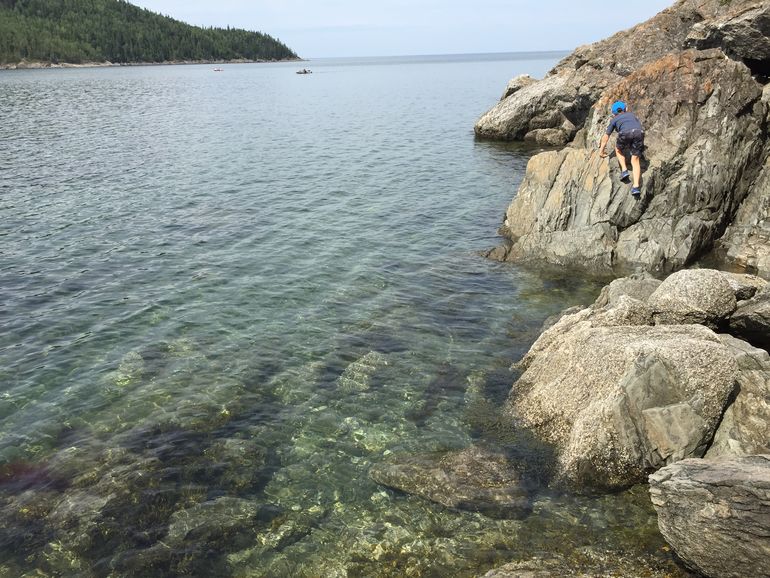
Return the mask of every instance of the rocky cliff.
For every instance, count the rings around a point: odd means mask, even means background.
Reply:
[[[768,127],[770,88],[764,88],[770,74],[770,0],[681,0],[647,22],[598,43],[577,49],[539,82],[523,76],[511,82],[502,100],[478,120],[475,131],[481,137],[527,141],[565,147],[537,155],[530,160],[524,181],[509,208],[502,231],[508,239],[504,246],[490,251],[489,256],[501,260],[537,260],[592,269],[640,269],[663,272],[675,271],[709,254],[723,266],[770,277],[770,173]],[[618,99],[624,100],[645,125],[647,146],[643,166],[643,194],[639,201],[630,196],[628,185],[620,182],[617,160],[600,158],[596,147],[609,120],[609,104]]]

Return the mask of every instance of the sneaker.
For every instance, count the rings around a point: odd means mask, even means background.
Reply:
[[[640,198],[641,192],[641,191],[639,187],[633,187],[631,190],[631,194],[634,198],[638,200]]]
[[[629,182],[630,178],[630,172],[627,170],[621,172],[620,179],[623,182]]]

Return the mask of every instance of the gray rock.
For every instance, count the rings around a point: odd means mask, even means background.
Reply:
[[[745,342],[728,335],[719,335],[723,343],[731,349],[738,364],[737,387],[733,401],[725,412],[712,444],[705,457],[711,459],[722,457],[741,456],[756,454],[770,454],[770,356],[766,351],[755,348]]]
[[[480,512],[488,516],[498,518],[518,518],[526,516],[532,509],[528,490],[519,472],[504,455],[478,446],[472,446],[461,451],[412,455],[398,455],[371,468],[370,477],[377,483],[425,498],[451,508]]]
[[[669,466],[650,476],[650,493],[657,512],[661,532],[680,558],[694,570],[712,578],[770,578],[770,455],[761,455],[718,461],[690,459]]]
[[[653,308],[656,324],[702,324],[715,327],[725,320],[736,310],[737,304],[734,291],[725,277],[721,272],[710,269],[692,269],[677,272],[667,277],[649,298],[647,303]]]
[[[702,49],[720,47],[732,56],[738,58],[756,60],[770,60],[770,3],[763,1],[755,1],[740,0],[729,2],[722,2],[725,7],[723,13],[712,19],[694,25],[685,42],[686,46]]]
[[[708,20],[725,12],[718,0],[685,0],[679,2],[672,8],[662,12],[647,22],[597,43],[579,48],[563,60],[542,80],[523,86],[487,112],[476,122],[475,131],[479,136],[507,140],[520,140],[526,137],[537,142],[547,139],[548,144],[566,144],[583,125],[593,104],[606,89],[640,67],[682,47],[694,24]],[[548,132],[535,132],[543,129],[553,129]]]
[[[721,272],[733,290],[737,301],[742,301],[750,299],[763,289],[768,285],[767,281],[755,275],[734,273],[730,272]]]
[[[599,311],[592,319],[593,326],[602,326],[606,327],[617,326],[633,326],[654,325],[654,313],[652,308],[644,302],[622,294],[614,305],[608,306]]]
[[[717,245],[716,255],[725,266],[749,272],[770,279],[770,160],[764,166],[761,174],[752,187],[751,191],[740,206],[732,222]]]
[[[702,326],[593,326],[602,320],[589,309],[580,313],[565,317],[539,338],[519,367],[527,369],[514,385],[506,412],[514,422],[533,431],[540,439],[554,445],[557,455],[557,479],[573,487],[611,489],[622,488],[644,480],[650,471],[684,458],[704,455],[734,387],[738,368],[733,355],[712,331]]]
[[[513,94],[536,81],[534,78],[527,74],[522,74],[510,80],[500,100],[504,100]]]
[[[766,287],[750,300],[741,303],[729,322],[729,329],[730,333],[766,350],[770,351],[770,287]]]
[[[594,307],[602,308],[608,305],[616,305],[621,296],[628,296],[640,301],[645,302],[661,284],[661,281],[645,274],[634,275],[613,280],[610,284],[604,287],[594,304]]]

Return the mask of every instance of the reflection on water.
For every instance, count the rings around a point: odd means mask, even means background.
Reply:
[[[679,574],[665,550],[645,488],[599,498],[563,495],[546,490],[548,454],[496,413],[515,377],[508,368],[531,344],[544,318],[571,304],[592,302],[600,284],[559,274],[485,262],[476,253],[496,243],[494,232],[532,151],[474,141],[470,127],[511,75],[544,72],[554,58],[495,57],[398,62],[386,66],[330,61],[313,63],[313,78],[297,78],[291,65],[233,66],[214,76],[206,67],[40,71],[0,74],[10,153],[2,163],[0,304],[0,576],[473,576],[510,560],[560,554],[575,568],[631,569],[641,575]],[[446,508],[378,486],[368,476],[369,467],[394,453],[456,450],[480,440],[501,445],[542,474],[530,517],[503,521]]]

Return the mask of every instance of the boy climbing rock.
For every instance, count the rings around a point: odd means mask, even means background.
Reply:
[[[641,173],[640,159],[644,148],[644,131],[638,118],[632,113],[627,111],[625,102],[617,101],[611,107],[613,118],[602,138],[599,148],[601,157],[607,157],[606,146],[613,131],[617,130],[618,134],[616,144],[616,154],[621,170],[621,181],[629,183],[629,172],[627,168],[625,154],[630,151],[633,176],[633,182],[631,193],[638,200],[641,193],[640,185]]]

